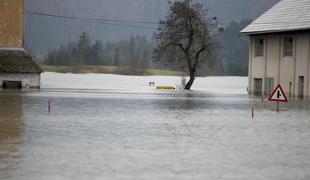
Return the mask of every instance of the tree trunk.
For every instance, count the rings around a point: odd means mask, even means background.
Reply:
[[[185,90],[190,90],[195,80],[196,67],[197,67],[199,55],[198,55],[194,64],[193,65],[192,69],[190,64],[189,66],[190,78],[190,79],[187,83],[185,87]],[[189,61],[190,63],[190,60]]]
[[[194,82],[195,78],[194,73],[190,73],[190,79],[187,83],[185,87],[185,90],[190,90]]]

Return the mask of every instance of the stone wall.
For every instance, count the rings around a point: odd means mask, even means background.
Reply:
[[[24,32],[24,0],[0,0],[0,47],[16,47],[20,48],[23,46]]]

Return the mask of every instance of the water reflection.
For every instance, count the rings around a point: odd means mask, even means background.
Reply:
[[[195,111],[218,110],[228,110],[226,111],[235,110],[239,110],[246,109],[251,106],[251,102],[255,99],[248,98],[247,95],[233,95],[235,96],[227,95],[218,95],[206,92],[194,91],[190,91],[186,92],[182,92],[167,94],[157,94],[157,98],[152,100],[151,104],[160,109],[166,109],[170,111],[179,111],[188,112]]]
[[[310,111],[310,98],[302,98],[304,99],[295,98],[291,97],[293,98],[289,98],[287,103],[283,102],[280,102],[279,105],[281,111],[294,111],[298,112],[305,111]],[[251,106],[252,106],[262,111],[264,110],[271,111],[276,111],[276,107],[277,103],[275,102],[268,101],[268,96],[264,97],[264,99],[262,102],[262,97],[260,96],[249,96],[249,98],[251,101],[250,107]]]
[[[5,179],[13,176],[13,172],[15,172],[18,167],[20,159],[21,153],[18,147],[21,141],[22,127],[22,120],[21,122],[22,115],[22,101],[21,97],[18,92],[1,92],[0,95],[0,179]]]

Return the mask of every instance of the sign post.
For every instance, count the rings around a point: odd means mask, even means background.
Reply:
[[[278,84],[272,94],[269,98],[269,101],[276,102],[277,102],[277,112],[279,112],[279,103],[282,102],[288,102],[288,100],[280,84]]]

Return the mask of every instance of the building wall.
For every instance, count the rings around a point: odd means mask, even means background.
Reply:
[[[308,86],[309,88],[309,61],[310,55],[309,57],[310,49],[309,51],[310,32],[309,34],[303,33],[304,34],[300,34],[296,35],[296,41],[297,39],[296,48],[296,72],[295,79],[296,85],[294,90],[296,94],[297,92],[298,94],[298,84],[299,76],[304,76],[305,78],[305,87],[304,91],[309,97],[310,95],[309,90]]]
[[[30,73],[11,73],[9,74],[0,74],[0,87],[2,87],[3,83],[3,81],[22,81],[22,87],[25,88],[39,88],[40,86],[40,74]]]
[[[273,34],[259,35],[259,37],[264,38],[264,57],[255,57],[255,39],[258,35],[251,35],[251,42],[249,62],[249,93],[254,93],[255,87],[254,78],[259,78],[263,79],[263,94],[266,94],[266,78],[274,78],[274,87],[280,83],[283,89],[288,97],[290,95],[296,97],[298,96],[299,84],[299,76],[304,76],[304,96],[310,97],[310,76],[309,72],[310,68],[310,32],[300,33],[295,32],[288,35],[292,35],[294,39],[293,44],[293,57],[283,57],[283,37],[288,34]]]
[[[293,55],[292,57],[283,57],[283,36],[279,35],[278,34],[280,41],[279,51],[278,55],[280,60],[279,63],[280,70],[279,75],[279,82],[286,94],[286,95],[290,96],[288,95],[294,96],[294,87],[296,84],[294,80],[295,70],[295,64],[296,50],[294,50]],[[296,47],[296,38],[294,34],[294,47],[293,49],[297,48]]]
[[[24,32],[24,0],[0,0],[0,47],[16,47],[20,48],[23,46]]]
[[[270,77],[269,78],[273,77],[276,83],[277,82],[279,81],[279,73],[278,75],[279,68],[278,63],[279,65],[279,51],[280,41],[280,37],[275,35],[269,35],[268,37],[267,35],[268,41],[268,43],[267,53],[266,69],[267,67],[266,77]]]

